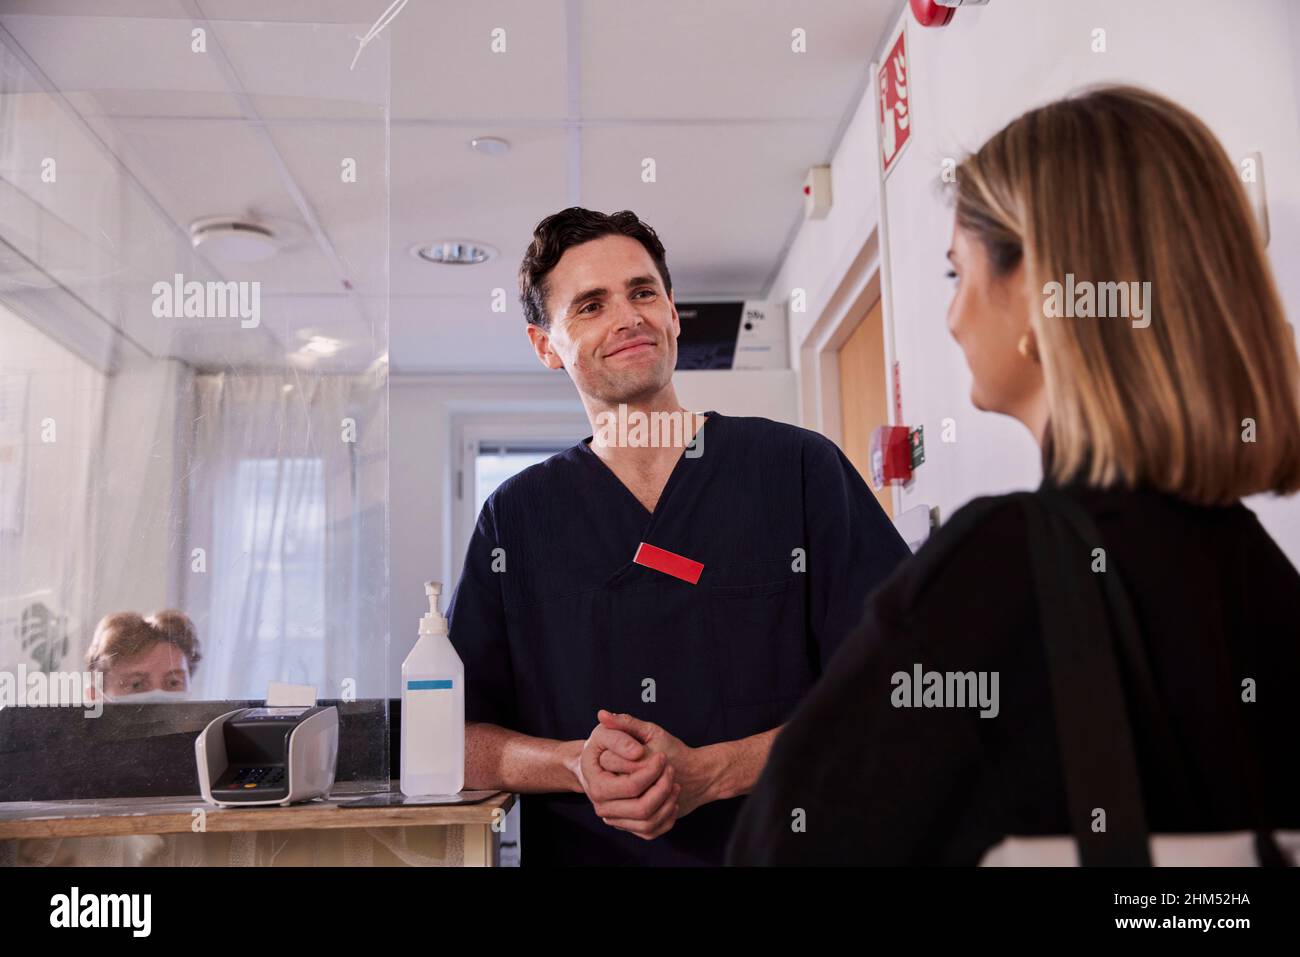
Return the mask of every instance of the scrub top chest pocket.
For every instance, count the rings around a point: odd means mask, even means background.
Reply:
[[[714,638],[720,649],[724,672],[721,678],[724,705],[729,707],[774,704],[801,696],[811,685],[814,677],[804,619],[802,578],[788,577],[752,584],[709,585],[709,616]]]

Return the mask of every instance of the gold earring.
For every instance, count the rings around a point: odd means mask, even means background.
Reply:
[[[1028,359],[1037,363],[1040,359],[1037,347],[1036,341],[1031,332],[1025,332],[1019,340],[1017,348],[1021,355]]]

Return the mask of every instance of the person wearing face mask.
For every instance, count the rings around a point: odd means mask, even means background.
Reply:
[[[539,223],[519,273],[530,342],[543,366],[569,374],[593,426],[593,436],[504,482],[482,509],[449,611],[450,637],[465,665],[466,787],[522,791],[522,864],[719,864],[739,802],[756,779],[776,730],[813,682],[862,610],[863,587],[882,579],[909,552],[862,479],[833,443],[816,433],[765,419],[689,412],[678,401],[672,382],[680,324],[663,246],[654,231],[630,211],[607,214],[573,207]]]
[[[1203,122],[1163,97],[1133,87],[1104,87],[1033,110],[1010,123],[958,166],[950,259],[958,282],[947,322],[971,369],[973,405],[1021,420],[1042,447],[1043,480],[1035,492],[978,499],[961,509],[869,601],[866,617],[782,732],[733,833],[727,861],[736,864],[977,864],[1006,838],[1073,834],[1080,852],[1144,863],[1145,834],[1245,831],[1300,826],[1300,766],[1293,759],[1300,704],[1290,690],[1300,684],[1300,575],[1241,498],[1300,491],[1300,381],[1296,349],[1250,207],[1231,160]],[[947,692],[951,675],[985,677],[996,693],[976,705]],[[1101,304],[1126,283],[1128,310]],[[1127,818],[1109,801],[1080,801],[1091,794],[1121,795]],[[1073,608],[1090,616],[1082,630],[1069,619]],[[1056,550],[1039,549],[1046,528]],[[790,827],[797,807],[804,827]]]
[[[98,623],[86,656],[88,670],[103,674],[103,689],[106,701],[128,700],[132,703],[182,700],[188,696],[191,681],[201,657],[197,636],[192,621],[180,611],[168,609],[157,612],[147,618],[133,612],[118,612],[107,615]]]

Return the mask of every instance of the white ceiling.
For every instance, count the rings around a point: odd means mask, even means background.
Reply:
[[[121,329],[128,344],[202,365],[278,365],[313,332],[344,340],[344,349],[321,367],[362,368],[383,352],[386,304],[393,371],[535,370],[516,299],[515,270],[538,219],[567,205],[636,210],[663,238],[678,298],[764,297],[802,215],[801,185],[808,166],[828,162],[844,123],[862,96],[869,60],[902,0],[487,0],[412,0],[349,69],[361,36],[389,5],[380,0],[0,0],[0,41],[10,48],[0,118],[0,235],[20,256],[0,245],[0,296],[11,300],[69,290],[79,309]],[[260,280],[262,327],[239,331],[207,320],[160,321],[151,316],[151,285],[179,271],[188,278]],[[190,251],[186,232],[193,219],[221,214],[257,215],[286,235],[286,249],[272,261],[250,267],[205,261]],[[415,261],[407,251],[416,243],[451,237],[479,240],[500,249],[499,258],[475,267],[435,267]],[[481,156],[467,145],[474,136],[501,136],[513,146],[505,156]],[[58,186],[41,182],[40,160],[58,157]],[[189,31],[207,26],[208,54],[190,52]],[[796,26],[807,31],[807,54],[792,54],[789,35]],[[357,159],[358,182],[341,183],[342,157]],[[640,181],[644,157],[656,160],[657,183]],[[491,30],[506,30],[506,53],[490,51]],[[490,311],[496,288],[506,289],[507,313]]]

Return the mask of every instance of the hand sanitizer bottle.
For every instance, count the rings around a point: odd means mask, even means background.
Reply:
[[[421,618],[418,641],[402,665],[402,697],[400,759],[400,790],[405,795],[456,794],[464,788],[464,666],[448,637],[448,623],[437,607],[442,588],[441,582],[427,582],[425,588],[431,610]]]

